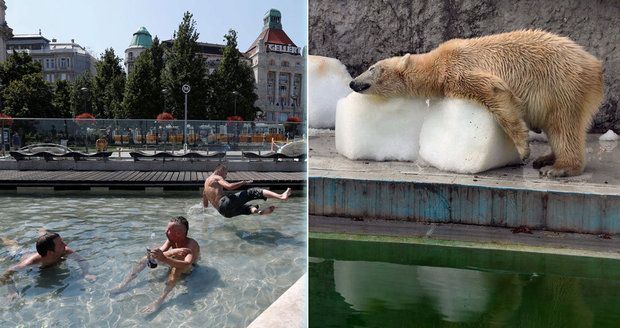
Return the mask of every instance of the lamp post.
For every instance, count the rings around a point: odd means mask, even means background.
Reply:
[[[186,84],[182,85],[182,90],[185,95],[185,104],[184,123],[184,153],[187,153],[187,105],[188,99],[187,101],[188,93],[189,93],[191,89],[190,85]]]
[[[87,142],[88,137],[87,128],[85,128],[84,137],[85,152],[88,153],[88,147]],[[82,104],[83,109],[83,113],[86,113],[86,99],[83,99]],[[79,90],[85,94],[89,91],[89,89],[85,87],[83,87]],[[122,142],[122,136],[121,138],[121,144]]]
[[[236,91],[232,91],[232,93],[234,96],[234,116],[236,116],[237,115],[236,110],[236,102],[237,96],[241,95]]]

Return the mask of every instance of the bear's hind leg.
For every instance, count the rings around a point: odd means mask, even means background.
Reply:
[[[522,118],[522,103],[512,92],[504,80],[494,75],[484,72],[469,72],[463,74],[459,80],[455,82],[453,90],[445,95],[461,98],[472,99],[480,102],[487,107],[489,111],[514,143],[521,158],[523,161],[529,157],[530,151],[527,139],[529,130],[526,124]]]
[[[563,177],[580,175],[584,169],[585,163],[584,153],[585,145],[585,132],[580,131],[580,129],[559,129],[554,126],[548,132],[549,143],[551,147],[552,151],[556,158],[552,165],[544,166],[540,169],[541,176],[558,177]],[[554,122],[559,125],[562,122]]]

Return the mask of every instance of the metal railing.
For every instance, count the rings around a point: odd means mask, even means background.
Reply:
[[[0,137],[0,144],[4,139],[3,151],[38,143],[53,143],[63,145],[75,150],[94,151],[105,143],[110,151],[121,148],[168,150],[181,150],[186,139],[189,149],[196,150],[222,151],[235,150],[266,150],[272,147],[272,142],[280,142],[300,138],[304,135],[305,125],[301,123],[279,123],[240,121],[209,121],[191,120],[187,121],[187,135],[185,139],[182,119],[164,121],[129,119],[122,120],[111,119],[74,119],[14,118],[10,120],[0,120],[4,123],[0,129],[4,134],[4,138]]]

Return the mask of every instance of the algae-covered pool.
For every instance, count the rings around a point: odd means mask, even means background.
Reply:
[[[311,238],[309,242],[309,327],[555,327],[620,327],[620,260],[587,257],[403,243]]]
[[[85,281],[76,262],[68,260],[55,267],[43,269],[31,268],[12,276],[21,298],[0,307],[0,327],[245,327],[303,275],[306,269],[306,219],[304,198],[291,198],[286,202],[272,202],[278,207],[274,213],[265,217],[248,216],[227,220],[212,209],[203,210],[199,193],[166,193],[150,196],[143,192],[105,193],[97,195],[87,192],[82,194],[54,192],[47,195],[0,194],[0,236],[14,240],[28,252],[35,252],[34,242],[41,228],[59,232],[65,242],[89,261],[91,273],[98,277],[94,282]],[[143,271],[130,285],[127,293],[111,296],[109,290],[120,283],[140,257],[144,256],[146,247],[159,246],[165,239],[165,230],[170,217],[184,215],[189,220],[189,236],[195,239],[201,247],[201,258],[191,274],[182,278],[158,311],[152,315],[143,315],[139,310],[152,302],[162,293],[168,270],[165,265]],[[0,243],[0,273],[16,262],[13,250]],[[5,301],[7,286],[0,286],[0,303]]]

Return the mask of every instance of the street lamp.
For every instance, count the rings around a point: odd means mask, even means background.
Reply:
[[[235,97],[234,98],[234,116],[236,116],[237,115],[236,110],[236,102],[237,96],[241,95],[236,91],[232,91],[232,93]]]

